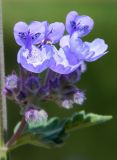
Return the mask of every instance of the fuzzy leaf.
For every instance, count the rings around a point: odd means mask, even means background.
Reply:
[[[91,126],[97,124],[105,122],[111,119],[113,117],[111,116],[105,116],[92,113],[86,114],[85,111],[80,111],[82,112],[76,112],[70,117],[66,117],[68,118],[61,119],[57,117],[54,117],[50,119],[46,122],[42,123],[35,127],[36,126],[31,126],[31,127],[27,125],[22,135],[10,149],[12,149],[24,144],[30,144],[42,147],[50,148],[54,147],[58,147],[62,145],[64,142],[66,137],[68,137],[69,133],[74,130]]]

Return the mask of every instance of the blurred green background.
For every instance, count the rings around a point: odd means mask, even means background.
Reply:
[[[50,150],[27,145],[19,148],[11,153],[12,160],[50,160],[54,159],[59,160],[117,160],[117,94],[117,48],[116,50],[117,42],[117,0],[3,0],[3,13],[4,33],[5,55],[6,70],[6,74],[10,73],[12,69],[16,69],[16,71],[18,67],[16,61],[17,52],[19,47],[16,44],[13,37],[13,27],[16,22],[20,21],[24,21],[29,22],[35,20],[43,21],[44,20],[48,20],[50,23],[56,21],[60,21],[64,22],[66,14],[71,10],[75,10],[82,14],[88,15],[92,17],[95,21],[95,25],[93,31],[84,39],[90,41],[97,37],[104,38],[109,46],[109,54],[108,54],[99,60],[93,63],[88,64],[87,72],[83,75],[81,80],[78,84],[79,88],[86,90],[87,99],[84,105],[79,109],[84,109],[88,112],[94,112],[100,114],[111,114],[115,117],[108,123],[81,130],[71,134],[71,135],[63,147]],[[12,102],[8,100],[8,120],[9,130],[8,135],[11,136],[13,127],[20,118],[18,114],[19,110],[18,106]],[[66,116],[71,114],[71,112],[78,110],[78,108],[68,111],[59,108],[53,104],[44,104],[44,108],[48,111],[50,116],[58,115],[59,116]]]

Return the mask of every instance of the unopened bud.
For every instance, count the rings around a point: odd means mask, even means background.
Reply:
[[[7,76],[6,79],[5,84],[5,88],[6,88],[10,90],[16,89],[18,84],[18,77],[14,74]]]
[[[2,91],[2,94],[6,96],[8,97],[6,98],[13,99],[14,99],[14,96],[12,91],[6,88],[5,87]]]
[[[30,125],[29,126],[35,127],[42,123],[42,122],[46,122],[48,118],[48,115],[44,110],[30,109],[29,110],[25,112],[25,118],[26,122]]]
[[[27,99],[28,97],[26,93],[24,93],[26,92],[22,90],[17,94],[16,99],[16,101],[20,104],[27,104]]]
[[[74,103],[81,105],[82,105],[84,101],[86,98],[83,92],[79,91],[78,91],[73,95],[73,99]]]
[[[39,89],[39,78],[37,77],[32,76],[28,78],[25,84],[26,89],[31,92],[37,92]]]
[[[64,100],[63,100],[61,105],[63,105],[61,106],[67,109],[73,108],[73,101],[71,100],[66,99]]]

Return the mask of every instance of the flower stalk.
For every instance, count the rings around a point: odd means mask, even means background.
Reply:
[[[7,115],[6,104],[6,100],[5,95],[4,97],[1,93],[0,96],[0,160],[7,160],[7,148],[5,148],[6,135],[7,131]],[[5,78],[4,72],[5,74],[4,65],[4,56],[3,47],[4,49],[3,44],[3,35],[2,20],[2,7],[1,2],[2,4],[1,0],[0,1],[0,91],[1,91],[4,85],[4,76]]]
[[[16,140],[20,137],[25,126],[26,122],[24,118],[24,116],[21,121],[21,123],[18,129],[15,134],[14,133],[10,140],[6,143],[6,145],[8,148],[13,144],[14,144]]]

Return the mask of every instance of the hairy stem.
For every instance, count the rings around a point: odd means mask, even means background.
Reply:
[[[48,85],[49,81],[54,79],[58,74],[49,69],[48,68],[46,75],[45,74],[44,86]]]
[[[21,135],[23,131],[26,124],[25,118],[23,117],[21,121],[20,125],[16,132],[6,144],[6,147],[9,148],[11,147],[9,146],[12,146]]]
[[[4,146],[6,140],[7,126],[7,115],[6,104],[6,100],[5,96],[4,96],[0,93],[0,160],[7,160],[7,150]],[[3,35],[2,20],[2,4],[1,0],[0,1],[0,92],[1,92],[3,88],[4,84],[4,79],[5,75],[3,74],[5,74],[4,65],[4,56],[3,47],[4,49],[3,44]]]

